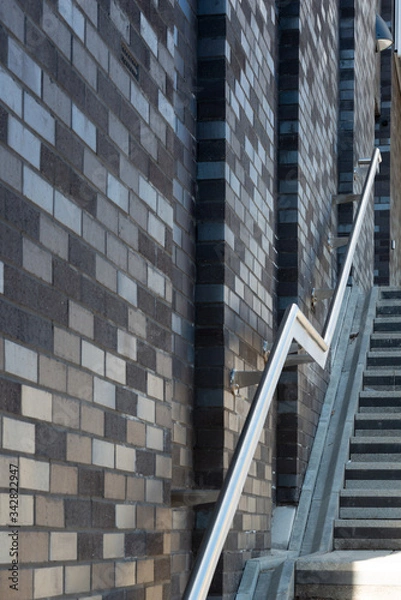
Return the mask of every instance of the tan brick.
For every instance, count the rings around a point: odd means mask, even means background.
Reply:
[[[146,428],[144,424],[140,422],[136,421],[131,421],[131,420],[127,422],[127,441],[128,443],[138,447],[144,447],[146,440]]]
[[[68,361],[78,364],[80,363],[80,339],[79,337],[59,328],[55,327],[54,330],[54,351],[55,355],[60,357]]]
[[[148,583],[154,581],[154,560],[147,559],[145,560],[139,560],[137,563],[137,584]]]
[[[79,420],[80,406],[79,402],[62,396],[54,395],[53,398],[53,419],[54,423],[75,429],[79,429]]]
[[[27,563],[36,562],[34,563],[46,562],[48,561],[49,549],[49,534],[45,532],[31,531],[21,531],[19,534],[19,560],[22,564]]]
[[[49,463],[37,461],[21,457],[19,465],[20,481],[20,487],[30,489],[45,491],[49,491]]]
[[[65,566],[65,594],[76,594],[90,591],[90,580],[91,572],[90,565],[84,565],[80,566]]]
[[[82,436],[76,434],[68,433],[67,436],[67,460],[71,462],[75,462],[89,464],[91,463],[92,454],[91,447],[91,438]]]
[[[127,500],[140,502],[144,502],[145,498],[145,489],[144,480],[140,478],[132,477],[127,476]]]
[[[108,472],[106,472],[105,475],[104,485],[105,485],[105,498],[119,499],[124,500],[126,496],[126,476]]]
[[[129,562],[120,562],[116,563],[115,568],[115,587],[128,587],[134,585],[136,582],[136,562],[133,561]]]
[[[171,530],[172,526],[172,510],[169,508],[160,507],[156,507],[156,528],[160,530]]]
[[[63,592],[63,567],[51,567],[49,568],[35,569],[34,574],[34,599],[43,598],[61,595]]]
[[[58,361],[47,357],[48,356],[39,356],[39,380],[40,384],[53,390],[64,392],[67,392],[67,370],[65,365]]]
[[[43,421],[52,421],[52,397],[51,393],[35,388],[29,386],[23,385],[22,388],[21,404],[22,408],[22,415],[42,420]]]
[[[92,566],[92,590],[97,590],[113,588],[115,581],[115,567],[114,562],[103,562],[101,563],[94,563]]]
[[[78,468],[53,464],[51,467],[50,479],[51,477],[50,489],[52,494],[70,494],[74,495],[77,494],[78,488]]]
[[[137,522],[140,523],[141,529],[150,530],[155,530],[155,509],[153,506],[139,505],[137,507]]]
[[[33,596],[33,569],[24,569],[19,566],[18,573],[18,591],[16,590],[10,589],[10,585],[13,585],[13,582],[9,580],[10,572],[7,570],[0,570],[0,598],[7,600],[12,600],[13,598],[16,600],[32,600]]]
[[[159,504],[163,503],[163,485],[162,481],[158,480],[148,479],[150,480],[146,480],[145,487],[145,498],[146,502],[153,504],[155,503]]]
[[[87,405],[82,405],[81,410],[81,430],[100,436],[104,436],[104,412],[100,409]]]
[[[168,479],[172,477],[172,459],[169,457],[161,455],[156,455],[156,477],[166,478]]]
[[[44,496],[37,496],[35,499],[35,524],[39,526],[63,528],[65,526],[64,513],[64,504],[62,500]]]
[[[105,559],[118,558],[124,558],[125,554],[125,550],[124,545],[125,535],[122,533],[112,533],[108,534],[104,534],[103,539],[103,556]]]
[[[52,532],[50,535],[50,561],[56,561],[77,560],[77,533],[69,532]]]
[[[83,371],[73,367],[68,367],[67,372],[67,390],[69,395],[92,403],[93,393],[93,376]]]
[[[146,588],[146,594],[145,599],[148,600],[162,600],[163,598],[163,586],[159,585],[155,586],[154,586]]]
[[[164,380],[161,378],[148,372],[148,383],[147,390],[149,396],[156,398],[160,400],[164,400]]]
[[[89,310],[85,309],[74,302],[70,300],[69,303],[69,325],[71,329],[75,330],[89,338],[93,338],[94,334],[94,316]]]

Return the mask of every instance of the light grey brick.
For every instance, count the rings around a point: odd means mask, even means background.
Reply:
[[[67,391],[69,395],[90,402],[92,401],[93,389],[93,379],[92,375],[72,366],[68,366],[67,371]]]
[[[40,135],[52,144],[55,145],[55,123],[54,119],[45,108],[38,103],[30,94],[24,93],[24,119],[29,126]]]
[[[127,249],[126,245],[120,241],[117,237],[112,234],[108,232],[106,237],[107,243],[107,257],[113,262],[120,268],[126,271],[128,258]]]
[[[106,354],[106,377],[124,385],[126,384],[126,361],[108,352]]]
[[[3,181],[7,182],[10,186],[20,191],[22,187],[22,165],[21,161],[17,158],[5,148],[2,146],[0,146],[0,177]]]
[[[71,125],[71,112],[72,102],[71,100],[46,73],[43,73],[43,99],[47,106],[66,124],[70,127]]]
[[[139,178],[139,196],[141,200],[155,212],[156,212],[157,208],[157,193],[155,189],[146,180],[146,179],[141,176]]]
[[[92,87],[92,88],[96,90],[97,78],[97,68],[96,64],[93,60],[88,52],[82,44],[78,40],[74,38],[73,41],[72,55],[73,57],[73,64],[83,77]]]
[[[117,291],[117,269],[109,262],[102,257],[98,255],[96,257],[96,279],[105,286],[111,290],[115,292]]]
[[[58,3],[59,11],[61,15],[65,20],[77,36],[83,41],[85,32],[85,20],[84,16],[78,8],[74,4],[71,0],[63,0]]]
[[[99,189],[104,193],[106,193],[107,185],[107,171],[103,164],[99,161],[94,152],[87,148],[85,148],[84,155],[84,173],[87,178]]]
[[[94,335],[94,317],[92,313],[71,300],[69,302],[69,327],[85,336],[93,339]]]
[[[79,430],[80,409],[80,405],[79,401],[54,394],[53,397],[53,415],[52,419],[54,423]]]
[[[82,224],[83,232],[82,234],[84,239],[93,247],[99,251],[105,254],[106,237],[104,228],[99,225],[91,216],[84,212]]]
[[[66,392],[67,388],[67,372],[66,365],[57,360],[42,355],[39,358],[39,382],[41,385],[60,392]]]
[[[82,342],[82,366],[100,375],[104,375],[104,351],[92,344],[84,340]]]
[[[52,394],[48,392],[30,386],[24,385],[22,386],[21,403],[21,409],[24,416],[46,421],[52,421]]]
[[[150,128],[163,144],[166,144],[167,128],[165,121],[161,116],[159,112],[154,109],[154,107],[150,106]]]
[[[114,459],[115,451],[114,444],[102,440],[94,439],[92,441],[92,460],[93,464],[106,467],[114,468]]]
[[[5,339],[5,370],[18,376],[31,381],[36,382],[38,378],[38,357],[37,353],[11,341]]]
[[[82,231],[82,212],[80,208],[56,190],[54,201],[54,217],[57,219],[67,227],[80,235]]]
[[[147,125],[142,122],[140,126],[140,141],[144,149],[153,157],[155,161],[157,161],[158,153],[158,142],[156,137]]]
[[[55,254],[68,261],[68,248],[69,240],[68,233],[63,229],[57,225],[43,213],[40,214],[40,242]]]
[[[120,32],[123,36],[127,42],[129,42],[130,34],[130,23],[127,17],[123,12],[118,6],[114,0],[111,0],[110,5],[110,17],[116,27]]]
[[[12,149],[38,169],[40,168],[40,140],[19,122],[14,118],[10,116],[8,122],[8,144]]]
[[[0,67],[0,97],[3,102],[14,112],[19,116],[22,116],[22,91],[20,87],[17,83],[4,69]]]
[[[52,283],[52,255],[32,242],[32,241],[24,237],[23,242],[23,267],[30,272],[49,283]]]
[[[162,115],[171,126],[174,122],[175,115],[173,107],[161,91],[159,88],[158,93],[158,106],[159,110]]]
[[[49,213],[53,215],[53,188],[43,179],[36,173],[26,166],[24,166],[23,173],[23,193],[37,205]]]
[[[3,435],[2,444],[4,449],[33,454],[35,451],[35,427],[33,424],[14,419],[3,417]]]
[[[137,284],[123,273],[119,271],[118,276],[118,294],[129,302],[130,304],[135,306],[137,303]]]
[[[111,173],[107,173],[107,195],[109,199],[126,212],[128,212],[128,200],[129,196],[128,189],[115,177]]]
[[[76,105],[72,103],[72,127],[76,134],[96,153],[96,127]]]
[[[113,114],[115,113],[110,112],[109,117],[109,134],[111,138],[124,153],[128,156],[129,148],[129,134],[128,130],[118,118]],[[119,160],[121,161],[122,156]]]
[[[126,244],[129,248],[136,249],[138,248],[138,230],[137,225],[133,223],[131,219],[124,216],[125,215],[119,214],[119,236]]]
[[[94,396],[93,401],[98,404],[111,408],[115,409],[115,404],[116,394],[115,385],[109,382],[99,378],[95,376],[94,381]]]
[[[140,310],[133,308],[129,308],[128,319],[129,317],[128,327],[130,332],[131,332],[137,336],[146,339],[146,317]]]
[[[153,53],[157,58],[158,52],[158,41],[157,36],[155,32],[152,28],[150,24],[147,20],[145,16],[141,12],[140,19],[140,32],[144,40],[149,47]]]
[[[80,340],[79,336],[75,335],[57,327],[54,327],[54,354],[68,361],[79,364],[80,362]]]
[[[70,60],[71,58],[71,33],[65,25],[50,8],[47,2],[43,2],[43,16],[42,21],[44,30],[61,52]]]
[[[109,56],[109,77],[115,84],[122,94],[128,99],[130,98],[130,81],[131,79],[127,72],[116,59],[111,53]]]
[[[149,103],[147,99],[141,91],[137,84],[133,82],[131,82],[130,96],[130,100],[132,104],[135,108],[141,117],[148,123],[150,115],[150,107]]]
[[[118,234],[118,208],[107,199],[100,195],[98,195],[97,206],[97,219],[106,226],[108,230]]]
[[[98,7],[97,0],[77,0],[77,4],[81,7],[83,11],[96,27],[98,21],[97,14]]]
[[[139,176],[138,171],[135,167],[130,160],[126,159],[124,156],[120,155],[120,177],[123,182],[133,191],[138,192],[139,180]]]
[[[25,16],[23,12],[19,6],[12,0],[3,0],[0,4],[0,21],[5,24],[6,27],[11,30],[16,37],[22,42],[24,42],[24,30]]]
[[[149,211],[147,207],[138,197],[136,194],[132,193],[130,195],[130,214],[134,219],[138,226],[145,230],[147,229],[148,215]]]
[[[148,220],[148,232],[157,242],[163,246],[165,245],[165,227],[161,221],[150,212]]]
[[[158,207],[157,212],[158,215],[161,219],[168,227],[172,228],[174,223],[174,210],[172,206],[168,202],[168,201],[159,194],[157,204]]]
[[[164,297],[165,295],[165,277],[162,275],[155,269],[148,264],[148,285],[150,289],[157,295]]]
[[[130,251],[128,255],[128,274],[132,275],[135,280],[146,285],[147,283],[147,263],[145,259],[135,252]]]
[[[132,335],[123,330],[119,329],[118,331],[117,344],[117,349],[118,353],[123,355],[135,361],[137,358],[137,342],[136,338]]]
[[[108,48],[101,38],[95,29],[87,22],[86,33],[86,45],[89,51],[95,59],[107,73],[108,70],[109,54]]]

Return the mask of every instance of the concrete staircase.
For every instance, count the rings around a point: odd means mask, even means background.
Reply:
[[[339,514],[334,523],[333,552],[318,553],[300,558],[296,561],[295,588],[295,599],[303,600],[401,600],[401,551],[401,517],[401,290],[383,289],[379,291],[369,350],[366,357],[366,366],[363,376],[363,388],[359,395],[358,411],[355,415],[353,432],[349,444],[349,459],[344,468],[344,486],[339,495]]]

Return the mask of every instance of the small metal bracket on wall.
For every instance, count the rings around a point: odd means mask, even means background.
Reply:
[[[349,238],[348,236],[343,237],[329,236],[328,241],[328,247],[331,249],[335,249],[344,246],[348,244]]]
[[[336,194],[338,195],[333,195],[332,198],[333,203],[337,205],[349,203],[359,201],[362,195],[358,194]]]
[[[313,288],[311,294],[311,304],[312,308],[316,307],[317,302],[331,298],[334,292],[334,289],[328,288]]]

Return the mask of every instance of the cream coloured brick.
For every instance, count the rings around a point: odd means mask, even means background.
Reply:
[[[104,434],[104,413],[102,410],[86,405],[81,405],[81,428],[82,430],[96,435],[102,437]]]
[[[17,519],[16,523],[20,526],[33,525],[34,521],[34,509],[33,496],[23,494],[19,494],[18,501],[17,517],[12,517]],[[10,512],[10,497],[8,493],[6,494],[0,494],[0,526],[11,525]],[[9,477],[7,474],[7,482]]]
[[[50,561],[56,561],[77,560],[77,533],[69,532],[52,532],[50,535]]]
[[[78,401],[66,398],[62,396],[54,395],[53,400],[53,422],[57,424],[76,429],[79,428],[80,405]]]
[[[64,465],[51,464],[50,481],[51,479],[50,488],[52,494],[58,494],[75,495],[78,491],[78,468]]]
[[[80,566],[65,566],[65,594],[76,594],[90,591],[90,580],[91,572],[90,565],[84,565]]]
[[[19,561],[22,563],[32,563],[47,562],[49,554],[49,536],[48,532],[28,531],[21,530],[19,537]]]
[[[82,343],[82,366],[100,375],[104,375],[104,351],[92,344],[83,340]]]
[[[156,477],[160,477],[168,479],[172,477],[172,458],[158,454],[156,456]]]
[[[160,400],[164,400],[164,383],[163,379],[151,373],[148,373],[148,380],[147,389],[149,396],[156,398]]]
[[[146,429],[146,447],[151,449],[163,451],[164,447],[164,435],[163,430],[158,428],[154,427],[148,425]]]
[[[51,567],[49,568],[35,569],[34,574],[34,599],[44,598],[61,595],[63,592],[63,567]]]
[[[138,421],[129,420],[127,423],[127,441],[128,443],[138,447],[144,447],[146,439],[146,429],[145,424]]]
[[[107,377],[124,385],[126,384],[126,362],[122,359],[108,352],[106,354],[106,377]]]
[[[22,415],[45,421],[52,421],[52,396],[51,394],[40,389],[25,385],[22,385],[21,404]]]
[[[74,367],[69,366],[67,370],[67,391],[69,395],[92,403],[93,389],[93,377],[92,375]]]
[[[90,437],[86,437],[75,434],[69,433],[67,435],[67,461],[74,462],[89,464],[91,463],[92,454],[91,451],[91,441]]]
[[[105,472],[104,479],[104,492],[105,498],[110,498],[114,499],[125,500],[126,494],[126,476],[109,472]]]
[[[115,452],[114,444],[102,440],[94,439],[92,441],[92,462],[97,465],[112,468],[114,468]]]
[[[155,422],[155,403],[153,400],[143,397],[138,397],[137,410],[137,417],[142,420],[153,423]]]
[[[119,329],[118,331],[117,344],[117,349],[118,353],[123,355],[129,358],[134,361],[138,360],[137,359],[137,342],[136,338],[123,330]]]
[[[8,340],[5,340],[5,370],[22,378],[36,382],[38,377],[38,371],[37,367],[38,361],[37,353],[30,350],[22,346]]]
[[[139,560],[137,563],[137,584],[149,583],[154,581],[154,560],[147,559],[145,560]]]
[[[46,496],[36,496],[35,501],[35,524],[38,526],[57,528],[64,528],[65,524],[64,513],[64,502],[60,499],[56,499]]]
[[[136,509],[134,505],[124,504],[116,504],[116,527],[119,529],[132,529],[136,527]]]
[[[19,467],[20,477],[20,487],[23,488],[44,491],[49,491],[49,463],[37,461],[36,460],[20,457]]]
[[[39,359],[39,380],[40,384],[51,389],[63,392],[65,392],[67,387],[67,373],[66,366],[61,362],[42,355]]]
[[[125,534],[113,533],[104,534],[103,539],[103,556],[105,559],[116,558],[124,558],[125,554],[125,549],[124,544],[125,538]]]
[[[125,471],[134,472],[135,468],[135,450],[126,446],[116,445],[116,468],[120,469]]]
[[[159,351],[156,354],[156,370],[159,375],[168,379],[172,379],[172,357]]]
[[[94,380],[94,402],[110,408],[115,408],[115,401],[116,396],[115,385],[102,379],[95,377]]]
[[[128,587],[136,584],[136,564],[135,560],[130,562],[116,562],[115,569],[116,567],[115,580],[115,587]]]
[[[94,335],[94,317],[92,313],[71,300],[69,302],[69,327],[85,336],[93,339]]]
[[[68,361],[78,364],[80,363],[80,338],[77,336],[57,327],[54,327],[54,351],[56,355]]]
[[[33,243],[28,238],[23,238],[23,268],[47,282],[52,284],[52,258],[51,254]]]
[[[35,426],[29,423],[4,417],[3,420],[3,448],[20,452],[31,453],[32,455],[35,451]]]

